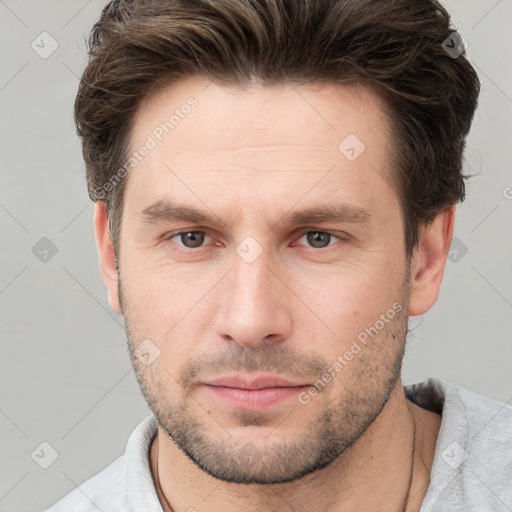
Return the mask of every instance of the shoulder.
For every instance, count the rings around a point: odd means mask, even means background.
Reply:
[[[445,403],[444,408],[452,417],[455,413],[459,418],[459,422],[454,422],[453,426],[466,430],[466,439],[465,448],[468,453],[468,461],[472,454],[477,459],[489,460],[495,458],[494,465],[506,464],[509,468],[512,463],[512,405],[492,399],[455,384],[443,382],[445,393]],[[512,482],[512,472],[508,472],[508,476]]]
[[[466,511],[469,505],[478,510],[506,511],[512,509],[512,408],[509,404],[503,403],[481,395],[462,387],[451,384],[448,394],[452,402],[460,401],[464,410],[454,409],[461,417],[466,419],[466,442],[460,446],[453,442],[445,450],[443,460],[445,464],[455,460],[455,466],[451,470],[454,485],[452,487],[460,497],[460,502]],[[457,437],[457,432],[452,432],[452,436]],[[455,458],[449,458],[454,454]]]
[[[122,494],[124,489],[123,481],[125,469],[125,455],[122,455],[103,470],[86,481],[76,488],[55,504],[42,512],[68,512],[72,510],[74,512],[96,512],[100,510],[103,512],[111,512],[123,510],[124,498]]]
[[[125,453],[119,457],[103,470],[81,484],[54,505],[42,512],[99,512],[118,512],[132,510],[156,511],[161,512],[161,507],[159,503],[151,472],[149,456],[151,443],[157,431],[157,422],[155,416],[151,415],[141,421],[133,431],[127,443]]]
[[[497,484],[501,479],[508,489],[508,495],[512,506],[512,406],[508,403],[503,403],[481,395],[461,387],[456,387],[456,391],[466,409],[468,431],[466,448],[468,466],[474,471],[484,475],[482,468],[488,472],[487,476],[492,476],[492,480]]]
[[[420,406],[440,413],[442,418],[431,475],[431,482],[421,512],[432,512],[440,510],[461,511],[469,510],[498,511],[512,510],[512,406],[484,396],[458,385],[437,379],[429,379],[423,382],[409,386],[405,390],[407,396]]]
[[[485,440],[489,435],[495,435],[504,442],[512,443],[512,401],[507,403],[500,402],[472,391],[459,385],[435,378],[431,378],[422,382],[406,386],[404,390],[407,397],[421,407],[441,414],[444,422],[449,428],[467,429],[466,436],[468,445],[477,445]]]
[[[498,434],[507,438],[509,442],[512,440],[512,405],[494,400],[476,393],[460,386],[453,386],[467,408],[468,417],[470,429],[470,436],[473,435],[473,438],[477,439],[477,435],[484,432]]]

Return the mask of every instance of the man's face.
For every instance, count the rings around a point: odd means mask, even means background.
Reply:
[[[241,483],[276,483],[289,481],[327,465],[356,440],[374,420],[397,385],[407,324],[408,272],[399,199],[391,184],[387,149],[391,141],[384,110],[376,96],[366,89],[330,86],[253,86],[245,91],[234,91],[196,77],[165,88],[141,106],[135,118],[131,149],[151,148],[127,177],[120,243],[120,292],[134,368],[145,397],[163,429],[197,465],[216,478]],[[196,209],[204,218],[196,219],[182,209]],[[175,113],[172,128],[160,126]],[[191,108],[183,107],[191,96],[198,102]],[[237,390],[251,384],[260,390]],[[337,218],[323,213],[339,213]]]

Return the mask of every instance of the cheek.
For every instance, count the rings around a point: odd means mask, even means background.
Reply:
[[[200,344],[207,336],[211,325],[212,311],[208,308],[215,294],[208,295],[208,291],[213,287],[212,280],[206,276],[202,279],[197,278],[197,272],[171,269],[165,272],[133,272],[131,278],[122,279],[123,305],[125,306],[123,313],[130,328],[131,343],[135,347],[143,340],[148,339],[158,347],[159,353],[158,363],[148,368],[150,372],[163,372],[161,379],[172,380],[170,384],[175,385],[171,375],[165,373],[166,369],[176,380],[189,358],[201,348]]]
[[[336,268],[329,275],[323,274],[297,281],[298,296],[317,316],[324,323],[324,332],[329,334],[335,345],[345,342],[349,342],[367,327],[372,325],[396,302],[402,300],[403,289],[398,285],[402,276],[395,275],[391,280],[391,272],[369,272],[368,270]]]
[[[162,324],[171,325],[180,318],[184,316],[187,312],[204,292],[203,290],[207,285],[204,278],[198,276],[197,270],[190,268],[179,268],[169,265],[163,267],[159,265],[144,265],[140,262],[133,262],[133,265],[126,265],[130,270],[123,277],[123,288],[131,310],[141,322],[149,323],[155,327]]]

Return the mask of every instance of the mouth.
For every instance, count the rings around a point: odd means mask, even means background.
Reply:
[[[265,409],[276,405],[293,398],[297,398],[298,394],[308,388],[310,384],[290,381],[279,376],[271,375],[261,375],[255,378],[239,375],[233,375],[210,380],[200,384],[213,398],[236,408],[255,410]]]

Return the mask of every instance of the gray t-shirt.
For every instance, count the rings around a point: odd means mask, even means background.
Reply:
[[[421,407],[442,414],[442,421],[437,442],[431,476],[431,481],[422,505],[420,512],[512,512],[512,406],[489,399],[459,386],[437,379],[432,378],[422,382],[405,387],[406,396]],[[162,512],[150,470],[149,453],[150,447],[157,430],[156,418],[152,415],[144,419],[135,429],[128,440],[125,453],[102,471],[82,484],[45,512]]]

